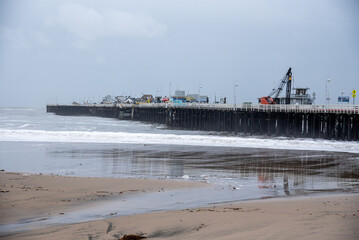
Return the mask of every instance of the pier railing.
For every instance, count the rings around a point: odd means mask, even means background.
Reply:
[[[359,105],[318,105],[287,105],[277,104],[273,105],[253,104],[219,104],[197,103],[140,103],[138,104],[90,104],[72,105],[75,106],[99,107],[112,108],[112,107],[127,108],[135,107],[142,108],[165,108],[172,107],[179,108],[202,109],[207,109],[211,110],[220,109],[227,110],[246,111],[269,112],[283,112],[318,113],[338,113],[355,114],[359,114]]]
[[[175,107],[192,108],[215,109],[222,109],[242,111],[247,111],[270,112],[297,112],[320,113],[338,113],[359,114],[359,105],[278,105],[248,104],[223,104],[191,103],[142,103],[135,106],[142,107]]]

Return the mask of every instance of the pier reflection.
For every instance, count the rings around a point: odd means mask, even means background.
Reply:
[[[258,191],[272,196],[281,195],[302,195],[317,192],[339,191],[344,192],[359,192],[359,167],[358,162],[359,154],[349,153],[338,153],[314,151],[305,151],[262,149],[214,147],[143,145],[107,145],[97,146],[79,145],[67,151],[46,152],[53,158],[72,158],[71,164],[78,167],[73,168],[74,175],[82,175],[81,171],[86,171],[86,176],[92,171],[91,175],[111,177],[177,178],[181,178],[186,175],[195,180],[206,181],[218,185],[235,189],[245,189],[249,191]],[[71,166],[63,166],[67,168]]]

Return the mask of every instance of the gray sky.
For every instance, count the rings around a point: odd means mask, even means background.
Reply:
[[[236,90],[237,102],[249,101],[257,103],[257,97],[267,95],[291,66],[296,87],[310,87],[317,95],[316,103],[324,103],[326,78],[330,76],[329,90],[332,104],[343,89],[347,96],[352,89],[359,90],[359,0],[300,0],[296,1],[280,0],[247,0],[173,0],[130,0],[126,1],[110,0],[101,1],[87,0],[31,0],[0,0],[0,106],[34,106],[41,107],[50,102],[67,103],[84,100],[97,101],[106,94],[139,96],[144,93],[168,95],[170,84],[172,90],[181,89],[197,94],[201,83],[201,93],[209,96],[212,102],[214,96],[225,97],[233,103],[234,83],[240,84]]]

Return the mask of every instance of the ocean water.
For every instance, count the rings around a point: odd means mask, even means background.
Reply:
[[[359,193],[359,142],[334,141],[319,139],[271,138],[267,137],[239,136],[227,133],[175,130],[168,129],[163,125],[96,117],[78,116],[58,116],[43,109],[27,108],[0,108],[0,170],[29,173],[57,174],[67,176],[120,177],[182,179],[184,181],[202,181],[210,183],[212,187],[205,190],[183,190],[167,193],[142,196],[126,202],[137,204],[123,206],[123,202],[115,202],[87,212],[85,216],[81,213],[73,213],[72,220],[63,219],[64,222],[91,220],[101,212],[103,217],[109,212],[119,212],[124,215],[160,210],[176,209],[252,199],[335,193]],[[3,229],[24,228],[24,224],[11,227],[5,225]],[[61,218],[48,220],[59,224]],[[147,207],[138,209],[139,205]]]
[[[58,116],[51,113],[46,113],[44,109],[20,108],[16,109],[10,108],[0,108],[0,141],[56,142],[69,143],[107,143],[120,144],[124,143],[139,144],[152,144],[175,145],[221,147],[279,149],[304,150],[319,150],[337,152],[346,152],[359,153],[359,142],[335,141],[319,139],[301,139],[281,137],[241,137],[226,133],[196,131],[174,130],[167,129],[165,125],[157,125],[131,121],[120,121],[116,119],[84,116]]]
[[[9,171],[13,171],[81,176],[112,177],[132,177],[177,178],[212,181],[224,185],[244,185],[240,182],[233,183],[233,178],[240,178],[251,173],[272,173],[270,178],[284,174],[299,173],[312,176],[348,178],[345,174],[352,174],[355,180],[359,172],[359,142],[316,139],[277,138],[245,136],[241,136],[225,133],[198,131],[172,130],[163,125],[96,117],[82,116],[59,116],[40,108],[0,108],[0,168]]]

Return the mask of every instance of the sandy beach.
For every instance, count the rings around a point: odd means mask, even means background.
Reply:
[[[104,202],[111,199],[118,198],[132,194],[151,192],[159,192],[183,188],[204,187],[208,184],[188,181],[176,181],[148,179],[120,178],[122,179],[110,178],[67,177],[51,175],[39,175],[20,173],[0,172],[0,224],[7,224],[34,217],[43,218],[54,216],[87,207],[96,204],[100,201]]]
[[[102,220],[74,224],[49,227],[2,236],[3,239],[119,239],[126,234],[135,234],[142,235],[150,239],[298,239],[359,239],[359,194],[337,195],[317,196],[258,200],[176,211],[158,212],[137,215],[117,217],[112,217]],[[208,184],[186,181],[136,179],[94,178],[87,178],[35,175],[16,173],[0,172],[1,187],[0,192],[0,216],[2,225],[16,222],[20,220],[36,216],[40,217],[61,215],[80,208],[85,208],[91,204],[106,204],[106,200],[123,195],[146,192],[155,192],[183,188],[205,187]]]

